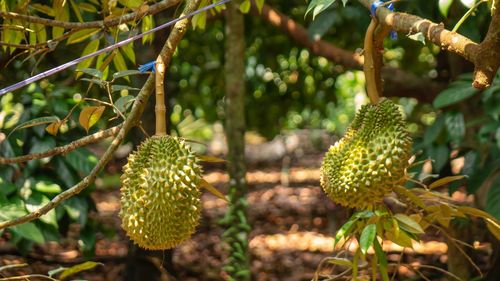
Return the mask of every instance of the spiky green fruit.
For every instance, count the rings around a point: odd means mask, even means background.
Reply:
[[[128,158],[128,162],[124,167],[121,179],[122,184],[121,191],[121,205],[120,216],[122,220],[122,227],[130,238],[139,246],[146,249],[166,249],[174,247],[191,236],[199,222],[201,210],[199,183],[200,185],[202,169],[197,162],[197,157],[181,139],[169,136],[154,136],[144,141]]]
[[[325,155],[321,169],[321,186],[328,195],[330,199],[337,203],[351,208],[366,209],[378,202],[382,201],[383,197],[389,193],[395,185],[401,184],[404,180],[405,170],[408,166],[408,161],[411,155],[412,140],[406,128],[406,124],[401,113],[396,105],[388,99],[382,99],[378,105],[365,105],[359,110],[344,137],[334,144]]]

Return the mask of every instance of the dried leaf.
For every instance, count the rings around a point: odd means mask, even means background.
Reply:
[[[75,265],[71,267],[64,270],[59,277],[60,280],[64,280],[72,275],[76,274],[82,271],[90,270],[94,268],[99,265],[104,265],[101,263],[90,261],[88,261],[83,263]]]
[[[200,186],[202,188],[204,188],[211,193],[217,197],[227,202],[229,202],[223,193],[222,193],[212,185],[205,180],[203,179],[201,179]]]
[[[429,189],[433,189],[444,185],[454,181],[460,180],[467,177],[468,176],[463,175],[459,175],[457,176],[449,176],[444,178],[438,179],[440,180],[435,181],[429,185]]]
[[[59,130],[59,128],[66,122],[63,120],[61,121],[57,121],[52,123],[48,125],[45,129],[48,133],[54,136],[56,136]]]
[[[103,106],[89,106],[83,108],[79,116],[79,122],[82,127],[88,132],[91,127],[97,123],[105,109],[105,107]]]

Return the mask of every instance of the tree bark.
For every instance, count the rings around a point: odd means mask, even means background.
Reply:
[[[248,249],[248,235],[250,228],[247,223],[246,206],[246,199],[247,189],[245,176],[247,171],[244,157],[245,109],[245,52],[244,29],[244,18],[235,3],[228,3],[225,15],[226,22],[225,65],[226,111],[226,120],[225,127],[228,145],[228,171],[230,178],[229,185],[229,198],[230,204],[223,222],[227,228],[224,235],[227,243],[229,256],[224,269],[228,276],[228,280],[238,280],[245,281],[250,280],[250,275]]]

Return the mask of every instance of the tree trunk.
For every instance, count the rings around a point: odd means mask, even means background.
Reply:
[[[226,22],[225,65],[226,107],[226,131],[228,150],[228,170],[230,178],[229,195],[230,204],[225,217],[221,222],[227,227],[224,234],[228,248],[228,257],[224,270],[228,276],[228,280],[238,280],[245,281],[250,280],[251,273],[249,267],[248,244],[248,235],[250,228],[247,221],[246,209],[247,204],[246,199],[247,189],[245,176],[247,171],[244,157],[245,109],[245,52],[244,29],[244,19],[238,8],[238,4],[228,3],[225,15]]]

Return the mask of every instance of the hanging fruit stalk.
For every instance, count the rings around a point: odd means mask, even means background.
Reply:
[[[119,215],[122,221],[122,227],[130,238],[139,246],[146,249],[160,250],[172,248],[186,240],[193,234],[201,216],[201,201],[202,170],[198,158],[185,143],[183,139],[167,135],[166,128],[166,113],[164,83],[165,67],[165,58],[160,56],[157,60],[155,77],[156,101],[155,111],[156,117],[156,135],[147,139],[139,146],[137,150],[129,155],[128,162],[123,168],[124,172],[121,178],[121,209]],[[184,14],[190,12],[198,7],[199,1],[194,0],[187,3]],[[179,31],[174,28],[173,32],[185,32],[185,28]],[[180,39],[172,44],[175,48]]]
[[[375,50],[374,49],[374,36],[375,30],[377,26],[377,21],[373,16],[365,35],[364,46],[364,62],[363,69],[365,74],[366,86],[367,94],[369,98],[371,103],[376,105],[379,101],[379,92],[377,86],[377,80],[374,61]]]
[[[155,135],[162,136],[166,135],[166,115],[165,96],[164,83],[165,69],[165,65],[161,56],[158,56],[156,63],[155,81],[156,85],[155,87],[156,91],[156,103],[155,107],[156,121],[156,130]]]

